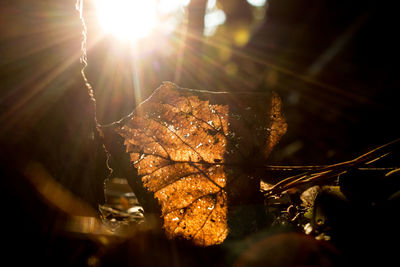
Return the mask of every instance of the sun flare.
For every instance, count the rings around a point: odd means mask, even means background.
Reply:
[[[121,40],[134,41],[147,36],[152,32],[159,22],[158,23],[157,8],[157,0],[96,0],[95,4],[97,11],[97,15],[99,23],[105,32],[114,36]]]

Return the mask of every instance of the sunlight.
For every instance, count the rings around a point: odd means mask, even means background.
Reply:
[[[144,1],[138,0],[97,0],[95,3],[97,10],[97,14],[100,25],[106,33],[111,34],[121,40],[133,41],[148,36],[156,26],[158,22],[156,0],[148,0]]]
[[[179,11],[190,3],[190,0],[94,0],[98,20],[101,27],[106,33],[114,36],[123,41],[129,41],[133,42],[137,40],[148,36],[157,28],[163,32],[168,31],[167,29],[176,27],[174,21],[166,20],[167,17]]]
[[[158,0],[158,11],[159,9],[160,13],[165,14],[169,13],[174,12],[183,7],[188,5],[190,2],[190,0]]]

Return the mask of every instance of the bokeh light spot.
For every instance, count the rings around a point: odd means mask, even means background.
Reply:
[[[250,34],[249,30],[245,29],[239,29],[235,32],[234,37],[234,41],[236,45],[241,47],[247,44],[250,38]]]

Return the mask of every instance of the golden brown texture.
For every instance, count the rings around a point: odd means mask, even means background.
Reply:
[[[245,101],[248,96],[233,97],[229,94],[217,94],[178,88],[170,83],[164,83],[148,100],[144,102],[117,128],[117,132],[125,139],[126,150],[130,155],[131,160],[146,188],[154,194],[160,204],[163,221],[163,227],[170,238],[178,237],[190,240],[195,244],[204,246],[222,243],[228,234],[228,198],[233,188],[227,184],[236,185],[246,184],[247,179],[254,179],[243,166],[248,161],[261,162],[266,151],[270,152],[286,129],[286,124],[281,114],[280,99],[276,96],[265,98],[257,96]],[[236,188],[236,194],[240,199],[241,190]]]

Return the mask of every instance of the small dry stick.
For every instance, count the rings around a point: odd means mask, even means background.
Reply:
[[[292,188],[294,188],[307,183],[319,183],[327,180],[337,176],[346,172],[351,168],[358,167],[363,165],[367,165],[380,159],[391,153],[394,148],[400,145],[400,138],[393,141],[372,150],[354,159],[347,161],[331,165],[323,166],[315,166],[315,168],[311,166],[306,166],[309,170],[309,171],[285,178],[276,184],[265,193],[266,196],[278,195]],[[290,170],[299,169],[301,170],[301,166],[294,166],[294,169],[289,166],[285,167]],[[283,166],[278,166],[277,165],[278,169]]]

